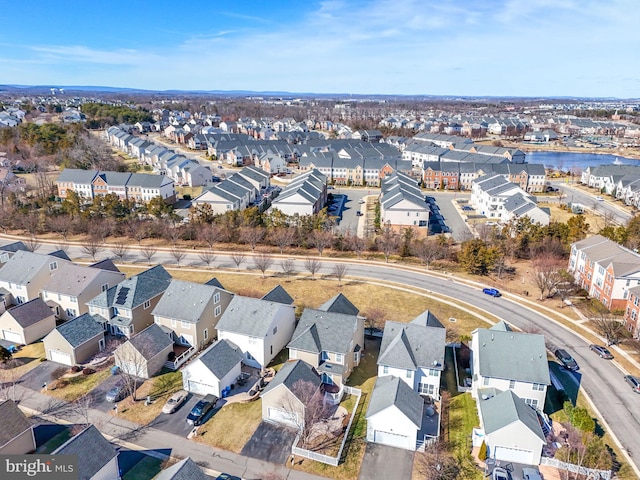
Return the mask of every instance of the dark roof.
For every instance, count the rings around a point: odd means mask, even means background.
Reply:
[[[218,379],[221,379],[234,368],[237,364],[241,362],[243,358],[243,354],[239,347],[232,342],[225,340],[219,340],[213,344],[197,357]]]
[[[53,312],[51,309],[41,298],[37,297],[35,299],[13,307],[8,310],[8,312],[22,328],[26,328],[39,322],[49,317],[53,317]]]
[[[209,479],[195,462],[188,457],[160,472],[153,480],[207,480]]]
[[[14,253],[21,250],[25,251],[29,250],[28,249],[25,244],[21,241],[17,241],[3,246],[0,246],[0,250],[7,252],[14,252]]]
[[[424,403],[422,397],[398,377],[392,376],[385,376],[377,378],[366,414],[366,419],[392,406],[397,408],[415,425],[419,428],[422,426],[422,419]]]
[[[173,345],[173,341],[163,330],[159,325],[153,323],[148,327],[131,337],[128,342],[147,360],[149,360],[164,350],[169,346]]]
[[[284,364],[264,390],[263,393],[264,394],[272,390],[277,386],[284,385],[293,393],[292,389],[296,382],[301,381],[299,380],[310,382],[319,387],[322,383],[319,373],[312,366],[301,360],[290,360],[284,363]]]
[[[70,258],[64,250],[57,250],[48,254],[48,255],[62,259],[70,261],[72,260]]]
[[[78,471],[75,478],[79,480],[90,480],[108,463],[117,456],[117,452],[113,446],[105,439],[95,426],[91,425],[58,448],[52,453],[59,455],[75,455],[78,459]]]
[[[111,259],[104,259],[93,264],[89,267],[104,270],[116,272],[120,272],[120,271]]]
[[[349,354],[349,345],[358,327],[358,316],[311,309],[305,309],[294,332],[292,339],[287,348],[315,353],[326,351]]]
[[[130,309],[134,308],[162,293],[167,289],[171,281],[171,276],[160,264],[147,270],[129,278],[103,292],[88,302],[89,304],[101,307],[120,307]]]
[[[281,285],[278,285],[262,297],[262,300],[266,300],[268,301],[280,303],[288,305],[292,305],[294,302],[294,300],[286,291]]]
[[[59,334],[73,347],[79,346],[96,336],[104,332],[104,327],[91,315],[86,313],[73,319],[69,320],[56,328]]]
[[[338,294],[326,302],[317,309],[321,310],[336,313],[341,313],[349,315],[358,315],[359,309],[341,293]]]
[[[18,407],[15,402],[11,400],[8,400],[0,403],[0,417],[2,420],[2,428],[0,428],[0,448],[32,426],[30,421]]]
[[[224,287],[218,279],[214,277],[215,278],[210,279],[209,281],[205,282],[205,285],[216,287],[222,289],[224,289]]]

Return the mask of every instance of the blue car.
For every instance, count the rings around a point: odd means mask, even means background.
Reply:
[[[483,293],[495,297],[500,297],[501,295],[500,291],[494,288],[483,288]]]

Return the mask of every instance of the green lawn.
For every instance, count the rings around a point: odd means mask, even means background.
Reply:
[[[258,400],[253,402],[243,403],[236,402],[225,405],[215,413],[211,419],[198,429],[198,433],[194,440],[205,444],[239,453],[255,431],[262,420],[262,401]]]
[[[80,375],[66,379],[69,381],[68,385],[61,388],[58,387],[53,390],[49,390],[46,392],[50,395],[65,401],[72,402],[85,395],[105,380],[111,375],[109,367],[90,375]]]
[[[138,389],[136,393],[137,401],[133,401],[132,397],[128,397],[119,403],[118,416],[125,418],[128,420],[144,425],[148,424],[159,415],[167,399],[175,392],[182,389],[182,376],[180,372],[163,369],[158,375],[144,382]],[[151,404],[147,405],[145,401],[147,396],[151,396],[152,400]]]
[[[146,455],[145,457],[123,476],[123,480],[145,480],[154,478],[161,470],[162,460]]]
[[[441,389],[445,390],[449,392],[452,398],[460,395],[456,386],[457,382],[456,377],[454,362],[453,347],[446,347],[445,352],[445,364],[446,368],[442,374],[441,379]]]
[[[459,479],[482,479],[484,474],[477,468],[470,454],[471,446],[471,436],[473,428],[479,426],[479,421],[475,402],[469,393],[465,393],[452,398],[449,404],[448,424],[443,425],[445,438],[449,442],[454,458],[456,458],[460,469]]]
[[[40,454],[49,454],[59,447],[64,443],[71,438],[71,433],[70,428],[65,428],[65,429],[41,445],[37,448],[35,453]]]

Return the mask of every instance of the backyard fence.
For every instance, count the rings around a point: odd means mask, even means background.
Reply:
[[[586,468],[586,467],[564,462],[554,458],[545,457],[541,457],[540,464],[549,466],[586,476],[587,479],[600,480],[610,480],[612,477],[612,472],[609,470],[602,470]]]

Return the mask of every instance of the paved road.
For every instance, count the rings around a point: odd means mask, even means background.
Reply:
[[[566,202],[577,203],[595,211],[600,214],[610,216],[617,224],[626,224],[633,216],[623,209],[617,202],[611,201],[609,196],[603,194],[604,201],[598,201],[595,197],[599,195],[594,189],[592,193],[583,191],[570,185],[560,182],[552,182],[559,189],[567,196],[562,200]]]
[[[582,375],[581,385],[610,428],[626,449],[636,465],[640,462],[640,396],[633,393],[623,379],[623,373],[611,362],[604,361],[588,350],[586,342],[575,333],[550,320],[545,316],[504,297],[496,298],[485,296],[480,289],[449,279],[429,275],[427,272],[409,271],[383,264],[350,264],[348,275],[379,281],[393,282],[424,289],[456,299],[463,299],[466,303],[489,312],[521,329],[538,329],[551,343],[570,349],[580,366]],[[163,251],[153,258],[153,263],[172,263],[171,254]],[[320,274],[330,274],[335,262],[330,259],[323,259]],[[194,252],[189,252],[182,265],[202,265]],[[231,268],[234,264],[227,255],[220,254],[216,260],[216,266],[223,265]],[[79,246],[71,246],[68,254],[73,258],[82,256]],[[296,259],[295,264],[298,271],[304,271],[302,259]],[[56,248],[49,245],[43,245],[40,251],[45,252]],[[249,259],[241,268],[255,268]],[[137,252],[132,251],[130,257],[142,260]],[[102,253],[103,258],[109,256],[109,251]],[[279,269],[276,261],[272,269]]]

